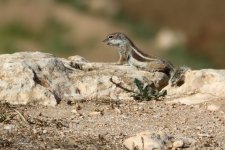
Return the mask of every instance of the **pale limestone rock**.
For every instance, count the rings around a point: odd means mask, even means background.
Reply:
[[[89,100],[96,99],[125,100],[133,99],[130,97],[131,93],[125,91],[116,85],[122,85],[122,86],[132,90],[137,90],[134,84],[134,78],[137,78],[146,83],[153,84],[159,89],[162,89],[168,83],[168,77],[163,73],[154,73],[138,70],[136,68],[129,66],[101,63],[91,63],[79,56],[73,56],[68,59],[54,57],[53,55],[39,52],[21,52],[19,53],[0,55],[0,66],[1,70],[0,75],[0,100],[8,102],[12,104],[21,104],[34,103],[54,106],[62,100]]]
[[[168,102],[179,102],[181,103],[190,105],[191,104],[196,104],[204,102],[213,100],[224,99],[225,97],[225,70],[204,69],[203,70],[199,70],[187,71],[185,75],[185,80],[184,84],[179,87],[172,87],[169,85],[163,89],[166,89],[168,94],[166,98],[169,98],[173,100]]]
[[[126,148],[130,150],[140,149],[143,150],[149,150],[158,149],[162,150],[166,149],[166,143],[170,138],[169,136],[163,133],[156,133],[148,131],[144,131],[144,132],[139,133],[134,136],[127,139],[123,143]]]
[[[186,148],[190,146],[195,143],[197,141],[191,138],[182,137],[178,137],[172,136],[160,131],[159,132],[155,131],[151,131],[149,130],[147,131],[141,132],[137,134],[136,135],[126,139],[125,140],[123,144],[128,150],[134,150],[138,149],[143,150],[151,150],[155,149],[159,150],[176,149],[186,147]]]

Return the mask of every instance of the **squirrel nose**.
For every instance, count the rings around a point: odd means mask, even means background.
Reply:
[[[108,42],[108,38],[107,38],[102,41],[103,42],[105,43]]]

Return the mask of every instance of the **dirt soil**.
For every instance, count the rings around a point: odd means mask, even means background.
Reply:
[[[197,141],[196,143],[185,149],[225,149],[225,120],[224,113],[219,111],[210,111],[206,109],[206,105],[204,104],[190,106],[179,104],[169,104],[164,101],[154,101],[156,100],[142,102],[132,101],[128,101],[118,102],[105,100],[95,101],[88,101],[76,103],[64,102],[55,107],[49,107],[37,105],[15,106],[7,104],[0,104],[0,145],[1,149],[55,149],[113,149],[118,150],[125,149],[122,144],[125,139],[140,132],[148,130],[161,131],[173,136],[191,138]]]

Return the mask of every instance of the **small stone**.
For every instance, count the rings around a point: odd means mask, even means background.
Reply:
[[[82,119],[86,117],[82,115],[78,117]]]
[[[4,128],[5,130],[12,131],[13,128],[15,128],[15,125],[9,124],[10,125],[5,125]]]
[[[117,114],[121,114],[122,113],[120,109],[116,108],[115,107],[115,111]]]
[[[101,112],[99,111],[93,111],[95,112],[91,112],[90,115],[101,115]]]
[[[182,140],[178,140],[173,143],[173,147],[174,149],[178,148],[182,148],[184,146],[184,142]]]
[[[208,134],[204,133],[198,133],[198,136],[203,137],[207,137],[211,138],[212,136]]]
[[[176,108],[176,104],[172,103],[173,104],[169,105],[169,108],[172,109]]]
[[[207,110],[214,111],[215,111],[219,110],[220,107],[213,104],[207,106]]]
[[[70,113],[78,114],[77,110],[76,109],[74,109],[70,111],[72,112]]]
[[[34,135],[35,133],[36,135],[37,131],[36,129],[32,129]]]
[[[47,130],[43,130],[43,134],[47,133]]]
[[[196,129],[201,130],[203,128],[201,126],[197,126]]]
[[[138,106],[134,106],[133,109],[134,107],[134,111],[138,111]]]
[[[138,107],[139,111],[144,111],[144,107],[142,106],[140,106]]]
[[[78,109],[75,109],[71,110],[71,113],[75,114],[77,116],[82,116],[82,114],[81,113],[76,110]],[[71,119],[74,119],[75,117],[76,116],[72,116]]]

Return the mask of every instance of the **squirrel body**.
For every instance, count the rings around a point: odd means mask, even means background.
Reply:
[[[170,62],[164,59],[154,56],[148,55],[144,53],[134,45],[134,44],[125,34],[118,32],[110,34],[102,41],[108,45],[117,47],[118,49],[119,55],[119,59],[117,63],[118,64],[128,64],[147,71],[154,72],[156,71],[165,73],[166,74],[170,77],[170,83],[173,85],[178,85],[178,83],[184,80],[184,74],[189,69],[185,67],[177,68]]]

